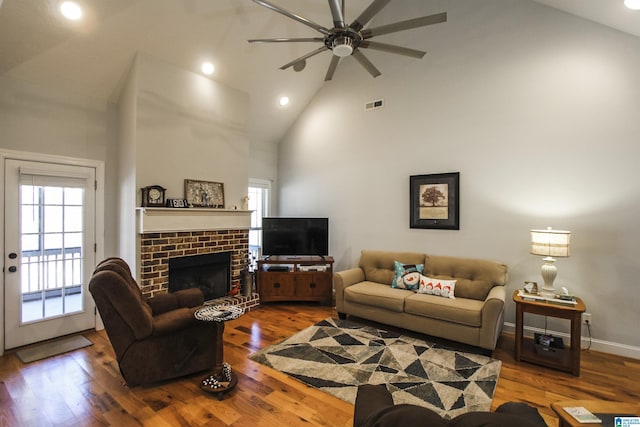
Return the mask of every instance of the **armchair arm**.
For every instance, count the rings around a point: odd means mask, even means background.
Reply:
[[[174,294],[177,298],[179,307],[185,307],[190,308],[202,306],[204,302],[204,296],[200,288],[192,288],[190,289],[186,289],[175,292]]]
[[[172,293],[160,294],[148,299],[147,302],[151,308],[154,316],[183,307],[190,308],[199,306],[204,303],[204,298],[202,292],[199,288],[191,288],[189,289],[180,290]]]
[[[166,335],[170,333],[184,329],[188,327],[197,321],[194,316],[194,310],[189,308],[180,308],[157,315],[153,319],[153,336],[159,336]]]

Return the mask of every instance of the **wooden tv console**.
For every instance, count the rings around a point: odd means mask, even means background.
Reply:
[[[329,256],[324,257],[314,256],[272,256],[264,259],[257,261],[258,266],[257,277],[257,286],[261,302],[286,301],[315,301],[331,305],[333,288],[332,283],[334,258]]]

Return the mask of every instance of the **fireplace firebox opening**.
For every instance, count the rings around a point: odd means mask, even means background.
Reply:
[[[207,301],[226,296],[231,288],[232,260],[232,251],[220,252],[172,258],[168,260],[169,269],[168,274],[168,292],[175,292],[183,289],[196,288],[200,288],[203,293],[205,301]]]

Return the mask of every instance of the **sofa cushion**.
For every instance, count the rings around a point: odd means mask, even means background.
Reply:
[[[455,296],[458,297],[484,301],[493,286],[490,281],[478,280],[472,280],[461,278],[457,278],[456,283]],[[451,280],[452,277],[444,275],[438,275],[433,277],[442,280]]]
[[[362,251],[359,264],[365,274],[365,280],[384,284],[391,285],[394,278],[394,262],[398,261],[405,264],[425,264],[425,255],[417,253],[401,252],[373,251]]]
[[[463,298],[450,299],[426,294],[415,294],[408,296],[405,300],[405,312],[411,314],[474,327],[482,327],[482,317],[481,313],[483,305],[483,301]]]
[[[398,261],[394,261],[394,267],[395,275],[392,284],[392,288],[396,288],[414,290],[418,288],[422,271],[424,270],[424,264],[405,264]]]
[[[456,297],[467,298],[483,301],[487,296],[492,287],[505,284],[507,267],[505,265],[486,260],[451,257],[426,255],[424,274],[431,277],[442,279],[456,279]]]
[[[344,298],[346,302],[378,307],[395,312],[401,313],[404,309],[404,301],[406,297],[415,294],[412,290],[394,289],[387,285],[369,281],[365,281],[348,287],[344,291]]]

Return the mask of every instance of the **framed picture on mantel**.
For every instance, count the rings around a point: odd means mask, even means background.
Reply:
[[[223,183],[188,179],[184,179],[185,197],[189,206],[197,207],[218,208],[224,208],[224,188]]]
[[[441,229],[459,230],[459,172],[447,173],[424,175],[410,176],[410,228]]]

